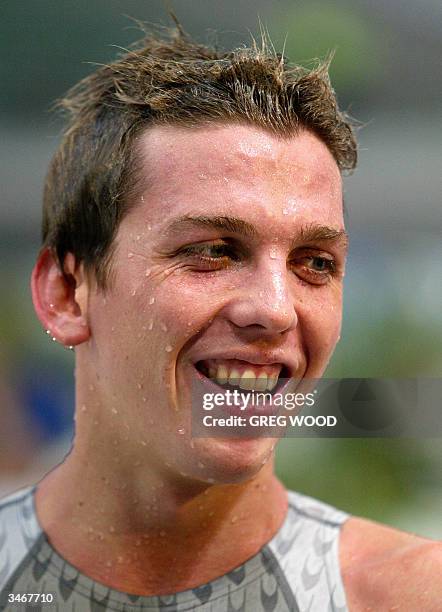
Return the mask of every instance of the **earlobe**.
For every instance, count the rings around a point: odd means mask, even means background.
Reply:
[[[37,315],[45,329],[49,331],[52,337],[65,346],[75,346],[89,339],[90,331],[87,320],[88,286],[86,277],[83,271],[83,266],[76,265],[75,258],[70,252],[65,258],[63,274],[54,255],[50,249],[46,248],[40,254],[32,273],[31,286],[34,307]]]

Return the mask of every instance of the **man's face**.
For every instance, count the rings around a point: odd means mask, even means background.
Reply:
[[[274,385],[278,376],[321,377],[340,334],[343,274],[346,246],[343,217],[341,176],[328,147],[307,130],[284,140],[255,127],[231,124],[183,128],[168,126],[151,128],[138,139],[137,147],[143,161],[139,199],[121,223],[117,232],[112,286],[105,295],[96,290],[90,296],[89,308],[92,337],[88,344],[88,358],[101,398],[100,430],[140,463],[210,482],[238,482],[256,473],[270,456],[274,439],[192,439],[190,429],[192,384],[208,375],[221,383],[229,376],[257,377],[261,389]]]

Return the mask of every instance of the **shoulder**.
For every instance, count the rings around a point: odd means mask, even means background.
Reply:
[[[354,517],[346,522],[341,532],[340,551],[340,565],[349,607],[352,612],[359,612],[368,608],[377,609],[394,609],[408,611],[420,609],[431,611],[439,610],[442,599],[442,582],[439,578],[442,574],[442,543],[397,530],[371,521]]]
[[[19,565],[35,542],[42,533],[35,514],[33,500],[33,488],[29,487],[0,500],[0,588],[4,585],[15,569]]]

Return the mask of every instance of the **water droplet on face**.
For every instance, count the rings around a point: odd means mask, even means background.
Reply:
[[[112,408],[111,412],[114,414],[118,414],[118,410],[116,408]]]
[[[185,434],[185,428],[182,428],[178,429],[178,434],[183,435]]]
[[[115,330],[115,326],[112,326],[111,328],[111,332],[114,332]]]
[[[134,289],[133,291],[132,289],[131,296],[135,296],[136,294],[136,289]]]
[[[272,248],[271,250],[270,248],[269,255],[270,259],[275,259],[277,258],[277,254],[276,250]]]
[[[168,330],[168,328],[166,324],[162,323],[160,325],[161,330],[165,332],[169,331]]]
[[[140,444],[143,446],[147,446],[147,442],[143,440],[141,440]]]
[[[150,232],[152,230],[152,226],[149,224],[148,223],[147,228]]]
[[[207,478],[207,482],[211,483],[211,484],[215,483],[215,479],[211,478]]]
[[[107,302],[107,299],[105,298],[103,298],[102,301],[103,306],[105,306]]]
[[[289,210],[287,208],[283,208],[282,213],[283,215],[287,215],[289,214]]]
[[[238,518],[236,515],[232,517],[231,522],[232,524],[237,522]]]
[[[114,526],[110,526],[109,528],[109,532],[112,533],[116,532],[115,531],[115,530]]]
[[[133,252],[129,252],[127,256],[129,260],[130,259],[134,257],[134,253]]]
[[[137,383],[137,387],[140,391],[143,387],[142,383]]]
[[[136,237],[136,241],[139,241],[141,239],[141,235],[137,235]]]
[[[166,345],[165,347],[165,351],[168,352],[172,352],[173,348],[171,345]]]
[[[143,402],[147,402],[147,398],[143,396],[142,399]]]
[[[203,468],[206,466],[201,462],[198,462],[198,467],[202,469]]]
[[[144,202],[144,195],[141,195],[141,201]]]
[[[154,296],[153,298],[152,296],[149,300],[149,304],[151,305],[154,304],[155,300]]]
[[[94,385],[92,384],[89,385],[89,390],[92,391],[96,390],[95,389]]]
[[[189,444],[192,449],[196,448],[195,447],[195,444],[193,440],[191,440]]]
[[[153,328],[154,323],[152,319],[149,323],[148,328],[148,329],[150,332]]]
[[[151,272],[151,269],[146,269],[145,274],[146,277],[150,276]]]
[[[264,292],[262,291],[260,291],[258,295],[259,295],[260,299],[261,298],[264,296]]]
[[[81,407],[81,412],[85,412],[87,411],[87,407],[84,403]]]

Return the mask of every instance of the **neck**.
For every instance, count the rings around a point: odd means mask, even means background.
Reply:
[[[97,461],[86,462],[74,449],[65,461],[39,484],[36,496],[38,518],[51,543],[61,556],[90,578],[119,590],[140,595],[157,595],[186,590],[213,580],[240,565],[255,554],[272,538],[283,522],[287,509],[287,493],[274,474],[272,459],[252,478],[240,484],[211,485],[157,473],[153,470],[138,474],[133,468],[107,474],[97,468]]]

